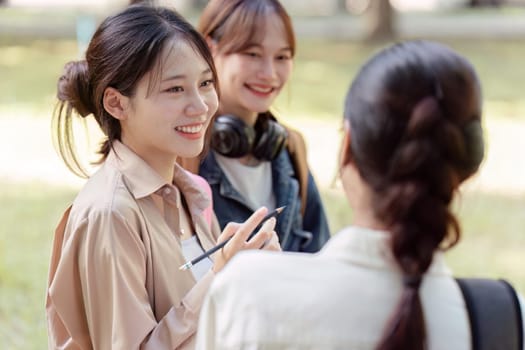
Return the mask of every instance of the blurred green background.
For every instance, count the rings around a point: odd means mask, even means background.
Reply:
[[[67,172],[53,152],[50,125],[56,82],[65,62],[78,58],[79,47],[74,34],[61,32],[44,36],[1,35],[2,24],[12,21],[31,23],[36,18],[34,12],[0,8],[0,208],[0,348],[5,349],[44,349],[47,343],[44,305],[48,266],[54,227],[83,182]],[[477,69],[483,84],[486,133],[490,154],[482,168],[483,174],[467,184],[454,204],[454,208],[462,223],[463,237],[459,245],[446,255],[457,276],[478,276],[506,278],[525,294],[525,180],[523,149],[523,142],[517,131],[525,131],[525,97],[522,87],[525,80],[525,38],[455,38],[450,36],[434,39],[448,44],[469,58]],[[387,43],[366,44],[358,40],[299,37],[298,54],[291,83],[276,105],[276,109],[281,119],[304,132],[308,144],[312,168],[320,185],[333,233],[351,222],[351,215],[335,177],[343,96],[362,61]],[[77,12],[54,12],[48,22],[74,23]],[[502,12],[496,14],[513,20],[525,18],[524,11]],[[462,15],[459,9],[450,16]],[[485,17],[486,11],[477,14]]]

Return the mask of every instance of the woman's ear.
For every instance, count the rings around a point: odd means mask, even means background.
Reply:
[[[215,56],[217,53],[218,49],[217,45],[217,41],[209,36],[206,37],[206,42],[212,54],[212,56]]]
[[[344,133],[342,141],[341,140],[340,150],[339,167],[342,168],[346,165],[353,162],[352,152],[351,147],[351,132],[350,123],[345,119],[343,130]]]
[[[116,89],[111,87],[107,87],[104,92],[103,99],[103,105],[105,110],[116,119],[120,120],[124,120],[128,118],[127,112],[129,104],[129,97],[123,95]]]

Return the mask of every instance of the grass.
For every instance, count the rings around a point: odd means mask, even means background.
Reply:
[[[17,185],[2,182],[0,186],[0,204],[2,208],[0,212],[0,220],[2,224],[0,230],[0,288],[1,292],[0,307],[0,349],[43,349],[47,343],[46,328],[44,314],[45,294],[50,253],[54,229],[63,211],[74,196],[74,191],[69,189],[52,187],[42,184],[21,184]]]
[[[75,195],[76,190],[35,183],[14,184],[0,179],[0,218],[3,222],[0,226],[0,349],[43,349],[47,341],[44,313],[46,281],[53,231],[63,211]],[[466,192],[456,204],[464,234],[461,243],[449,253],[447,258],[456,274],[507,278],[523,293],[525,289],[525,263],[522,252],[525,242],[525,198],[492,194]],[[344,94],[360,63],[380,47],[351,42],[301,41],[293,77],[288,92],[283,94],[277,105],[279,111],[295,118],[306,117],[333,121],[336,128],[339,124]],[[57,79],[65,62],[77,58],[76,42],[69,40],[34,40],[22,42],[0,37],[0,118],[9,118],[9,110],[17,109],[40,116],[50,115]],[[525,101],[520,88],[525,78],[522,61],[525,56],[525,45],[520,41],[476,41],[457,40],[445,42],[470,58],[478,70],[484,86],[487,116],[524,119]],[[332,189],[323,189],[322,193],[333,232],[351,222],[351,214],[341,193]]]

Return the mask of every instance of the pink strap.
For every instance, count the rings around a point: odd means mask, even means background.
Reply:
[[[209,226],[210,228],[211,226],[213,211],[212,194],[211,189],[207,181],[202,177],[198,175],[194,174],[190,172],[187,172],[193,179],[196,183],[198,185],[206,192],[210,200],[210,204],[203,212],[204,219],[205,219]]]

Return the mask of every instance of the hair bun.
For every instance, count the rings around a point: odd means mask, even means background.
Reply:
[[[89,81],[89,74],[87,62],[83,60],[81,61],[72,61],[67,63],[64,67],[64,71],[58,80],[57,93],[57,98],[61,101],[69,103],[73,109],[77,111],[80,116],[85,117],[94,112],[93,104],[91,100],[91,91]]]

